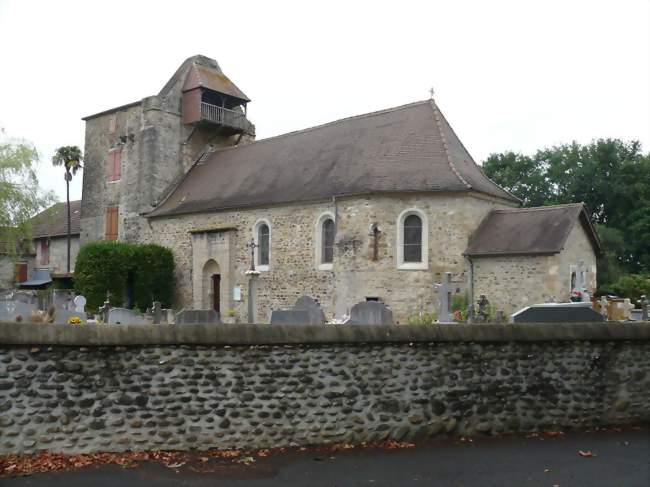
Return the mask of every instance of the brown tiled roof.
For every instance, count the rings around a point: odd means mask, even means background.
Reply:
[[[471,256],[525,255],[548,254],[558,253],[562,250],[571,230],[578,221],[582,224],[590,239],[596,253],[600,254],[600,243],[586,211],[584,203],[540,207],[500,210],[493,210],[484,219],[471,237],[470,242],[465,254]]]
[[[368,194],[386,192],[461,192],[474,191],[497,197],[518,204],[519,200],[487,178],[465,149],[434,102],[428,100],[399,107],[345,119],[312,128],[217,151],[199,160],[172,193],[150,216],[161,216],[242,207],[326,199],[336,196]]]
[[[59,202],[35,216],[32,220],[32,238],[67,236],[67,206],[65,202]],[[70,201],[71,215],[71,235],[80,235],[81,200]]]
[[[202,87],[226,94],[244,101],[249,102],[250,100],[221,70],[202,65],[193,62],[184,84],[182,91],[187,91],[198,87]]]

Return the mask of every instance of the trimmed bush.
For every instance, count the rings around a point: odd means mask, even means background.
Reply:
[[[126,296],[130,294],[133,299],[132,305],[143,310],[150,306],[154,300],[161,301],[163,307],[170,307],[173,293],[173,256],[170,250],[158,245],[150,244],[145,245],[108,241],[87,243],[80,249],[75,266],[75,290],[86,297],[89,310],[95,310],[101,306],[105,300],[107,291],[111,293],[110,301],[113,306],[123,306]]]

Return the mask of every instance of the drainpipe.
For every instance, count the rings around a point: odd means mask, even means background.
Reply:
[[[332,264],[332,275],[333,289],[332,298],[333,314],[336,314],[338,296],[336,291],[338,287],[336,284],[336,274],[334,262]],[[335,237],[335,243],[338,236],[338,206],[336,196],[332,196],[332,203],[334,207],[334,211]]]
[[[473,306],[474,300],[474,265],[472,260],[470,256],[468,254],[466,257],[470,265],[469,270],[469,301],[472,306]]]

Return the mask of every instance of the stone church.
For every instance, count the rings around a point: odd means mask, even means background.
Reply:
[[[246,115],[249,99],[222,71],[216,61],[200,55],[186,59],[158,94],[84,118],[86,127],[81,224],[81,242],[103,239],[158,243],[172,249],[176,264],[176,307],[217,310],[246,322],[250,281],[255,282],[250,305],[258,322],[268,322],[272,310],[289,308],[303,294],[318,300],[328,317],[342,317],[358,301],[377,300],[389,306],[400,324],[419,311],[439,311],[438,287],[446,271],[452,274],[453,291],[475,300],[484,293],[495,307],[511,313],[522,306],[554,299],[567,301],[578,274],[591,292],[596,286],[596,258],[601,249],[583,204],[522,209],[518,199],[487,178],[468,153],[433,99],[352,117],[263,140],[255,141],[255,128]]]

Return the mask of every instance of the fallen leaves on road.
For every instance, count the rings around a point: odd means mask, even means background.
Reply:
[[[591,452],[592,451],[587,451],[579,450],[578,452],[580,456],[589,458],[598,456]]]
[[[241,450],[220,450],[214,449],[201,452],[199,457],[198,453],[175,451],[158,451],[84,454],[70,455],[45,452],[27,455],[12,455],[0,457],[0,477],[29,475],[33,474],[78,469],[91,466],[98,466],[111,464],[120,466],[124,468],[132,468],[143,462],[148,461],[160,463],[171,469],[178,469],[185,466],[190,469],[198,471],[205,470],[208,466],[210,459],[223,459],[226,465],[240,465],[249,466],[255,464],[257,459],[281,454],[291,450],[301,452],[312,450],[326,453],[357,448],[397,449],[414,448],[415,443],[399,442],[390,440],[379,444],[372,444],[362,443],[357,445],[346,443],[335,444],[318,447],[309,447],[289,448],[283,447],[245,452]]]

